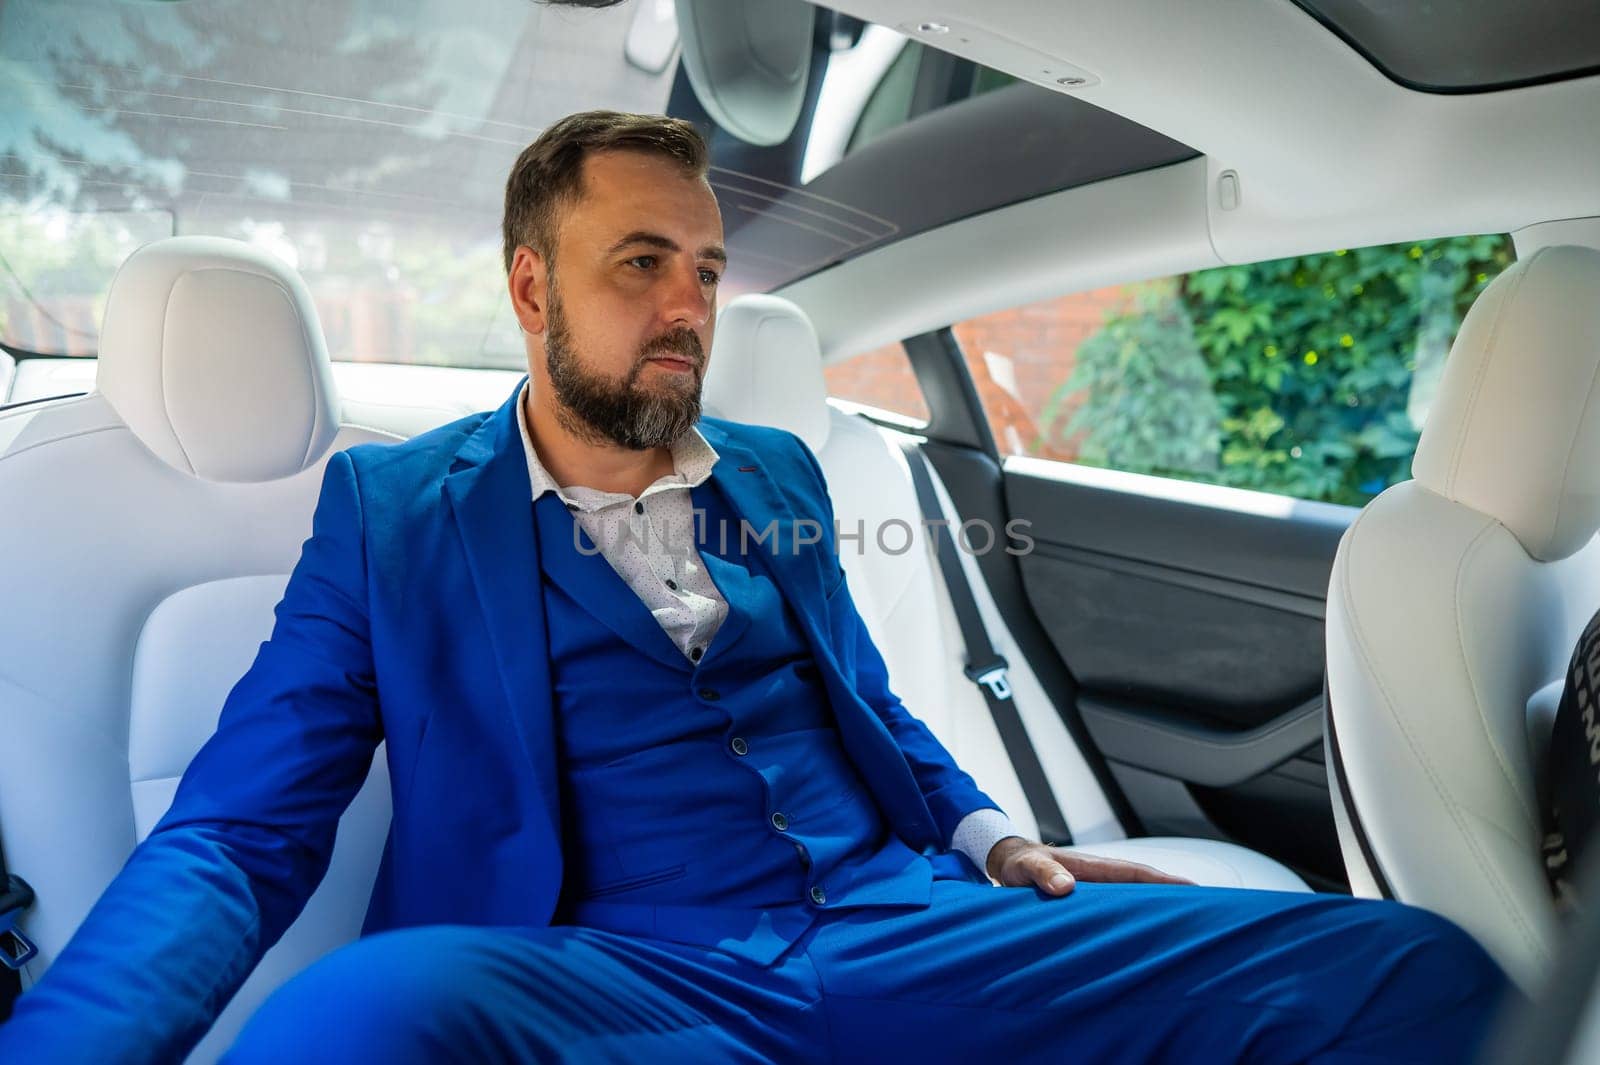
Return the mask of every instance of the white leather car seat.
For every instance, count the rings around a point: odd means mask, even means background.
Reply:
[[[1329,751],[1342,849],[1353,887],[1363,895],[1388,895],[1444,914],[1474,934],[1525,988],[1531,986],[1549,963],[1557,921],[1541,860],[1541,762],[1534,753],[1547,739],[1550,706],[1582,628],[1600,605],[1600,407],[1600,250],[1552,246],[1511,267],[1482,293],[1460,327],[1413,462],[1414,480],[1391,487],[1366,507],[1340,544],[1331,578],[1326,620],[1330,723]]]
[[[796,434],[813,450],[824,472],[840,529],[847,535],[864,532],[860,539],[840,542],[840,556],[852,596],[889,668],[892,689],[1023,831],[1036,838],[1036,824],[984,697],[963,672],[965,649],[930,540],[921,533],[922,514],[899,441],[907,437],[830,405],[817,335],[808,316],[790,301],[767,295],[747,295],[730,302],[720,314],[704,387],[706,412],[743,422],[780,427]],[[1076,752],[1069,752],[1072,766],[1082,768],[1070,782],[1071,794],[1055,789],[1085,852],[1143,862],[1209,885],[1296,891],[1309,891],[1302,879],[1280,863],[1243,847],[1221,841],[1173,838],[1124,839],[1114,821],[1097,819],[1088,833],[1081,831],[1080,806],[1108,807]],[[1043,691],[990,609],[989,635],[1008,660],[1016,698],[1043,701]],[[881,544],[876,531],[887,522],[904,522],[918,532],[912,550],[901,550],[906,538],[898,525],[886,531]],[[988,593],[973,580],[974,595],[986,600]]]
[[[0,735],[7,737],[6,766],[0,774],[0,834],[9,868],[34,886],[38,900],[21,925],[41,951],[24,973],[25,989],[40,977],[135,846],[168,808],[183,770],[216,725],[225,697],[271,631],[274,609],[307,536],[325,462],[332,450],[392,436],[342,427],[321,331],[308,292],[293,271],[246,244],[217,238],[181,237],[146,245],[130,257],[112,282],[102,332],[97,392],[80,398],[24,407],[0,415],[0,556],[6,560],[0,626]],[[261,964],[191,1060],[213,1061],[272,987],[359,931],[389,823],[389,785],[381,751],[368,781],[341,823],[330,873],[301,917]]]

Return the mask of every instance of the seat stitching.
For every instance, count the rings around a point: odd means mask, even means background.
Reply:
[[[1395,711],[1395,703],[1379,671],[1372,667],[1373,659],[1352,599],[1352,580],[1347,579],[1341,593],[1359,651],[1382,698],[1383,706],[1405,740],[1412,755],[1420,765],[1466,845],[1477,859],[1479,872],[1484,873],[1491,888],[1500,898],[1501,903],[1527,946],[1542,957],[1548,953],[1507,895],[1505,887],[1464,823],[1457,805],[1442,785],[1440,779],[1401,715]],[[1360,518],[1351,527],[1352,534],[1360,522]],[[1354,791],[1353,777],[1349,783]]]
[[[1600,360],[1597,359],[1577,428],[1569,444],[1563,466],[1561,485],[1548,537],[1544,544],[1544,553],[1552,550],[1567,496],[1567,487],[1573,467],[1573,455],[1583,434],[1583,427],[1588,420],[1590,411],[1593,406],[1597,382],[1600,382]]]
[[[1467,653],[1467,643],[1462,623],[1463,586],[1470,558],[1479,550],[1498,523],[1494,523],[1485,527],[1468,546],[1458,565],[1453,604],[1456,624],[1457,650],[1471,690],[1474,708],[1500,768],[1528,819],[1528,825],[1538,826],[1539,818],[1536,811],[1528,807],[1524,797],[1518,788],[1508,760],[1496,741],[1485,712],[1485,701],[1480,693],[1480,687]]]
[[[169,285],[165,293],[163,309],[159,382],[162,406],[169,430],[184,460],[188,465],[190,474],[199,477],[200,475],[179,434],[177,426],[173,420],[168,402],[166,378],[168,345],[166,339],[170,314],[170,304],[172,295],[178,283],[185,277],[199,271],[185,271]]]
[[[349,421],[340,421],[336,427],[336,436],[338,430],[347,429],[357,429],[386,437],[396,442],[405,442],[408,438],[390,430]]]
[[[42,440],[0,455],[0,462],[26,453],[38,448],[103,432],[122,430],[131,430],[124,424],[120,423],[115,425],[100,426]]]
[[[41,692],[18,680],[13,676],[0,671],[0,686],[9,686],[32,697],[52,711],[54,715],[53,720],[64,722],[91,738],[102,741],[124,766],[128,765],[128,745],[119,738],[106,731],[93,715],[82,713],[78,704],[64,702],[59,698]]]
[[[179,781],[182,777],[182,772],[175,774],[168,774],[152,777],[130,778],[129,783],[131,785],[154,783],[162,783],[172,781]]]
[[[1456,482],[1465,450],[1465,445],[1472,419],[1495,348],[1499,330],[1506,308],[1513,302],[1533,264],[1544,251],[1542,249],[1529,259],[1527,267],[1515,277],[1512,287],[1495,307],[1495,316],[1490,325],[1489,333],[1484,346],[1484,356],[1478,365],[1456,440],[1446,489],[1453,497],[1456,492]]]
[[[313,382],[313,399],[314,415],[300,465],[303,469],[313,461],[312,448],[316,441],[319,427],[329,406],[334,409],[333,428],[336,434],[339,426],[339,401],[337,395],[328,396],[322,386],[332,380],[331,365],[327,370],[326,377],[317,373],[317,361],[311,351],[319,338],[314,335],[306,318],[290,292],[278,278],[265,275],[276,286],[287,302],[301,329],[303,340],[302,350],[309,374]]]

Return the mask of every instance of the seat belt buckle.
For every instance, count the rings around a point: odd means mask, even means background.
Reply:
[[[981,666],[966,666],[963,671],[966,677],[976,683],[985,687],[996,699],[1005,700],[1012,698],[1012,690],[1007,676],[1008,662],[1002,657],[997,655],[994,660]]]
[[[38,952],[35,944],[17,928],[17,923],[23,913],[34,901],[34,890],[18,876],[11,874],[7,878],[0,896],[0,964],[14,971],[19,970],[36,956]]]

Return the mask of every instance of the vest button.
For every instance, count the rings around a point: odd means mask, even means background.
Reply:
[[[815,885],[810,890],[810,897],[812,902],[818,905],[823,905],[826,901],[826,894],[822,885]]]
[[[741,737],[734,737],[730,743],[730,747],[735,754],[741,756],[747,754],[748,750],[747,742]]]
[[[698,693],[701,699],[708,702],[714,702],[720,699],[720,694],[717,690],[710,688],[701,688]]]
[[[771,817],[771,822],[777,830],[782,831],[788,827],[788,819],[782,812],[774,812]]]

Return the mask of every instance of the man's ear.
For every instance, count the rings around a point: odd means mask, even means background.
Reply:
[[[547,322],[548,275],[546,259],[540,253],[525,245],[516,248],[508,276],[508,288],[514,312],[523,331],[532,335],[540,335],[545,331]]]

